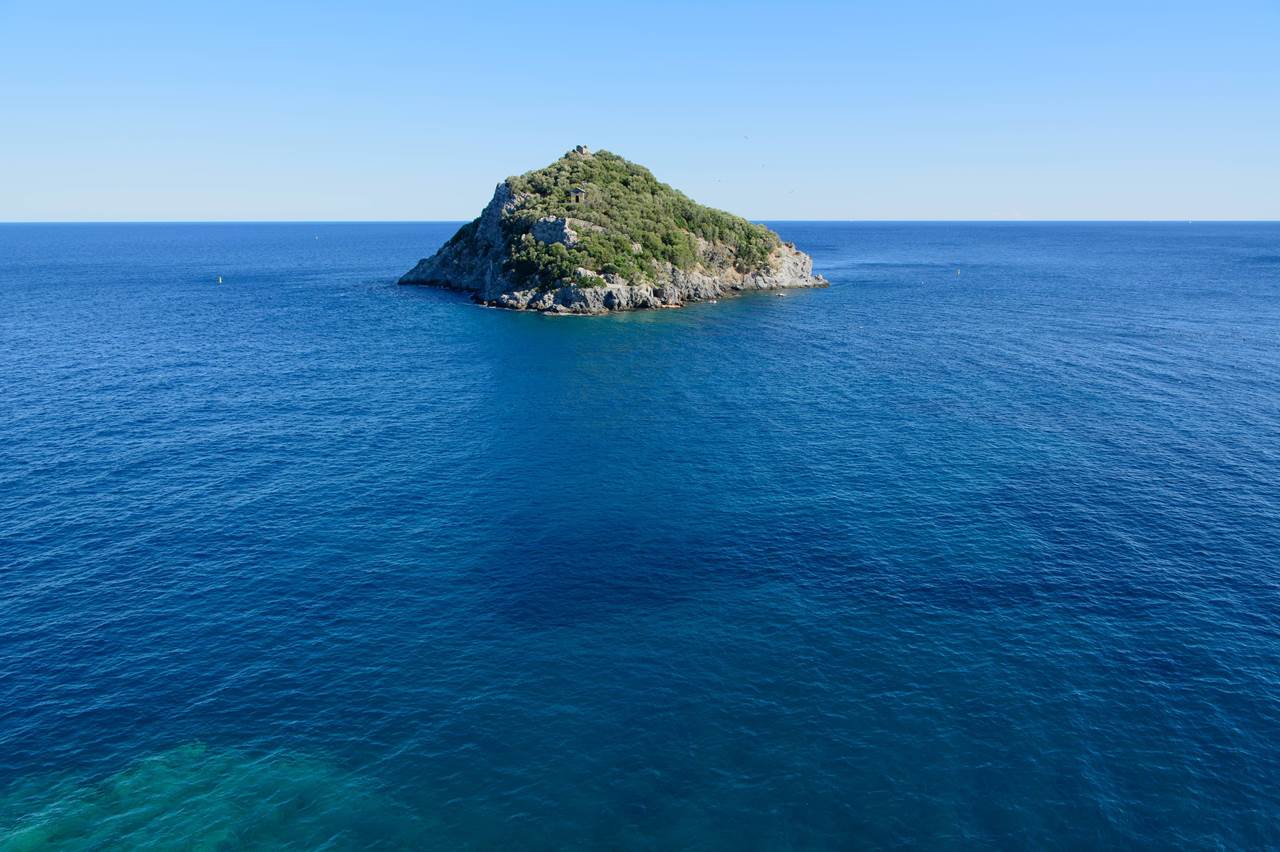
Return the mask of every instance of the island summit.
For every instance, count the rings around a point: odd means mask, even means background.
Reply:
[[[547,167],[502,181],[480,216],[463,227],[431,257],[422,260],[399,280],[401,284],[426,284],[471,292],[475,301],[492,306],[555,313],[596,314],[612,311],[674,307],[690,302],[710,301],[737,291],[828,286],[824,277],[812,274],[812,259],[765,227],[736,216],[698,204],[655,178],[648,170],[612,153],[578,147]]]

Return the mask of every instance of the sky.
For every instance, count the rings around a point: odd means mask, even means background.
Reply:
[[[578,143],[607,149],[640,163],[696,200],[756,219],[1280,219],[1280,0],[1261,2],[848,2],[698,3],[314,2],[0,2],[0,221],[171,220],[454,220],[474,217],[503,177],[544,166]]]

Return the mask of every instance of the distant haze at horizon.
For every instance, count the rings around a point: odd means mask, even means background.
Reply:
[[[800,2],[783,13],[768,4],[599,6],[576,15],[499,2],[478,17],[460,5],[436,10],[395,2],[359,12],[297,3],[189,9],[148,2],[115,6],[0,1],[0,93],[6,115],[0,150],[0,221],[119,220],[467,220],[476,215],[502,177],[543,166],[577,143],[616,151],[701,202],[759,220],[883,220],[1280,219],[1280,60],[1280,6],[1264,2],[1178,3],[1118,10],[1097,2],[1051,12],[1002,2],[973,11],[925,1],[887,9]]]

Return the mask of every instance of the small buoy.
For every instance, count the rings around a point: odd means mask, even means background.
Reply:
[[[221,275],[217,276],[217,283],[219,284],[223,283],[223,279]]]

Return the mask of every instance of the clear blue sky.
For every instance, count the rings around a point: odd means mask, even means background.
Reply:
[[[1280,2],[950,3],[467,3],[116,3],[0,0],[0,220],[193,219],[459,219],[474,216],[501,177],[544,165],[577,143],[622,153],[702,202],[764,219],[1280,218]]]

